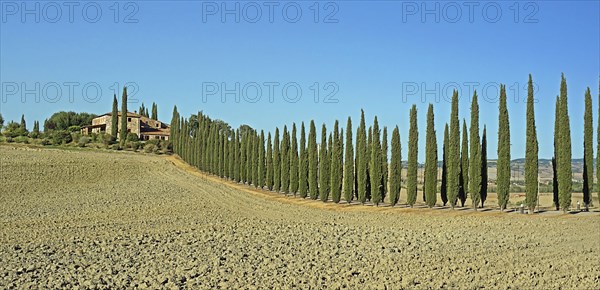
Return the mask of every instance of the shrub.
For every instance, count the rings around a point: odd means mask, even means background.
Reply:
[[[71,133],[67,131],[61,130],[57,130],[59,131],[54,131],[52,134],[52,138],[53,144],[58,145],[60,145],[72,142],[73,140]]]
[[[77,125],[72,126],[68,127],[68,131],[71,132],[79,132],[81,131],[81,127]]]
[[[122,149],[119,144],[111,144],[109,148],[113,150],[122,150]]]
[[[157,150],[155,145],[150,143],[147,143],[144,147],[144,151],[147,153],[152,153],[156,151]]]
[[[9,143],[13,143],[14,141],[12,137],[6,137],[6,142]]]
[[[43,139],[40,143],[42,146],[46,146],[51,145],[51,141],[48,139]]]
[[[139,150],[142,146],[141,142],[137,141],[135,142],[131,142],[131,148],[135,151]]]
[[[72,137],[72,141],[75,143],[79,143],[79,139],[82,137],[80,133],[71,133]]]
[[[24,136],[19,136],[14,138],[14,142],[18,143],[29,144],[29,138]]]
[[[98,134],[94,133],[90,133],[92,134],[89,134],[90,139],[91,137],[91,142],[98,142],[99,140],[99,138],[101,138]]]
[[[91,142],[91,138],[87,137],[84,136],[84,137],[79,138],[78,145],[80,147],[85,147],[86,145],[87,144]]]
[[[127,134],[126,141],[130,142],[134,142],[139,141],[139,139],[137,135],[138,134],[132,133],[131,132]]]

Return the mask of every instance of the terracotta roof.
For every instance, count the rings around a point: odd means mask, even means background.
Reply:
[[[127,115],[127,117],[130,117],[141,118],[142,116],[138,114],[130,112],[128,112]],[[108,112],[110,113],[106,113],[95,118],[106,116],[112,116],[112,112]],[[118,116],[120,116],[122,115],[120,111],[118,112]]]

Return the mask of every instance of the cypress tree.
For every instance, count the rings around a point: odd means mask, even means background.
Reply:
[[[498,143],[497,152],[498,153],[497,168],[497,188],[498,204],[502,212],[507,208],[507,206],[509,199],[511,161],[510,144],[510,131],[509,116],[507,107],[506,86],[501,84],[500,89],[499,112]]]
[[[459,177],[460,185],[458,194],[458,198],[461,202],[461,207],[464,207],[467,198],[469,187],[469,144],[468,133],[465,119],[463,119],[462,141],[461,152],[461,156]]]
[[[328,165],[330,158],[328,158],[327,145],[327,136],[326,127],[323,123],[321,133],[321,140],[319,154],[319,197],[321,201],[326,202],[328,199],[329,192],[328,190],[329,176]]]
[[[280,129],[276,128],[273,145],[273,162],[274,174],[273,173],[274,181],[273,191],[279,192],[281,188],[281,166],[280,145],[279,130]]]
[[[253,183],[255,187],[256,188],[260,187],[260,168],[261,156],[260,143],[261,145],[260,135],[256,134],[253,134],[254,139],[253,152],[253,160],[254,158],[253,167]]]
[[[139,113],[140,115],[145,117],[145,107],[143,101],[139,109]]]
[[[118,126],[118,104],[116,94],[115,92],[113,99],[112,111],[111,120],[111,136],[113,140],[117,140]],[[175,105],[173,115],[173,120],[177,121],[180,118],[177,114],[177,108]],[[174,139],[173,133],[176,131],[172,131],[170,138],[170,141]],[[177,122],[172,121],[171,124],[175,127]]]
[[[481,189],[480,193],[481,199],[481,206],[483,209],[485,200],[487,199],[488,181],[488,174],[487,151],[487,141],[486,126],[484,125],[483,133],[482,137],[481,158]]]
[[[266,166],[266,183],[267,189],[271,191],[273,190],[274,182],[274,173],[273,154],[273,150],[271,137],[271,133],[269,131],[267,139]]]
[[[455,89],[453,93],[451,111],[448,153],[448,174],[447,193],[450,204],[453,209],[456,206],[457,196],[460,186],[460,182],[459,178],[460,174],[460,164],[461,160],[460,153],[460,128],[458,116],[458,93]]]
[[[310,198],[314,200],[318,199],[318,170],[319,162],[317,152],[316,132],[316,128],[313,120],[311,120],[309,132],[308,143],[308,159],[309,175],[308,179],[309,187]]]
[[[284,126],[283,135],[281,146],[281,186],[280,191],[286,194],[289,192],[290,172],[290,140],[288,131],[286,126]]]
[[[247,180],[247,172],[246,168],[247,160],[247,149],[246,151],[247,146],[248,132],[243,132],[240,130],[241,137],[240,148],[240,179],[241,183],[245,183]]]
[[[299,186],[299,160],[298,151],[297,130],[294,122],[292,129],[291,141],[290,160],[290,190],[293,195],[296,196]]]
[[[228,143],[229,149],[229,156],[228,154],[229,160],[229,170],[228,177],[230,180],[234,180],[235,172],[236,151],[235,150],[235,131],[231,130],[229,134],[230,135],[230,139]]]
[[[326,166],[327,174],[326,190],[330,195],[331,193],[331,186],[332,188],[331,179],[331,171],[330,173],[332,161],[333,143],[333,137],[331,131],[328,136],[327,157],[327,168]]]
[[[482,184],[481,161],[481,144],[479,132],[479,107],[477,94],[475,90],[472,100],[471,110],[470,141],[469,176],[469,192],[471,196],[473,209],[477,210],[480,200],[480,192]]]
[[[418,155],[418,137],[417,116],[417,112],[416,105],[413,105],[410,111],[410,128],[409,132],[408,155],[408,160],[407,183],[407,201],[408,205],[412,207],[416,203],[417,189],[417,175],[418,165],[417,161]]]
[[[381,201],[383,202],[385,200],[388,190],[388,185],[389,187],[388,180],[389,176],[388,159],[388,138],[387,127],[384,127],[382,135],[381,152],[382,166],[383,182],[382,196]]]
[[[299,186],[299,193],[301,198],[306,198],[308,193],[308,176],[309,172],[308,167],[308,151],[306,147],[306,135],[304,121],[301,125],[300,142],[300,158],[299,183],[298,188]]]
[[[241,158],[240,131],[238,128],[235,133],[234,148],[234,159],[235,157],[234,166],[234,180],[239,183],[241,180]]]
[[[572,172],[571,163],[572,165],[570,122],[568,112],[567,85],[564,74],[561,77],[560,96],[559,139],[559,151],[558,149],[559,156],[557,164],[558,172],[558,176],[559,198],[560,206],[565,213],[567,212],[571,204],[572,186]]]
[[[351,117],[348,117],[346,129],[346,143],[344,163],[344,174],[343,178],[344,182],[344,198],[347,203],[349,203],[352,201],[355,182],[354,169],[354,152],[352,136],[352,124]]]
[[[426,203],[431,208],[437,203],[437,185],[438,163],[437,141],[434,120],[433,104],[429,104],[427,116],[426,146],[426,151],[425,174],[424,172],[425,180],[424,189],[426,196]]]
[[[366,178],[366,199],[370,201],[371,199],[371,189],[372,185],[371,172],[371,160],[372,138],[372,126],[370,126],[368,130],[367,136],[366,147],[365,162],[367,175],[366,173],[367,180]]]
[[[153,101],[152,108],[152,115],[151,119],[158,120],[157,106]]]
[[[254,131],[252,131],[248,133],[248,139],[246,144],[247,146],[246,150],[247,161],[246,168],[247,184],[249,185],[253,184],[254,180],[253,181],[254,173],[253,175],[254,159],[254,139],[255,134]]]
[[[444,207],[448,201],[447,192],[447,181],[448,171],[447,162],[449,135],[448,129],[448,125],[446,122],[444,131],[443,148],[442,170],[441,185],[440,191],[441,197],[442,202]]]
[[[596,185],[600,184],[600,107],[599,105],[598,118],[597,138],[596,163],[596,179],[598,184]],[[599,83],[598,100],[600,105],[600,81]],[[600,201],[600,191],[598,188],[596,190],[598,195],[599,203]]]
[[[366,134],[366,126],[365,121],[364,112],[365,111],[361,110],[361,117],[360,124],[358,128],[357,137],[357,150],[356,154],[357,174],[357,189],[358,199],[363,205],[366,201],[367,183],[367,163],[366,155],[367,151]]]
[[[371,200],[377,207],[382,200],[383,184],[382,185],[383,179],[382,168],[381,164],[382,160],[381,155],[380,131],[377,118],[375,115],[372,131],[370,167],[371,193]]]
[[[391,147],[391,157],[389,179],[389,201],[392,206],[396,205],[400,197],[401,185],[402,162],[401,159],[401,147],[400,136],[398,126],[396,126],[392,132]]]
[[[537,203],[538,183],[538,145],[536,127],[535,121],[534,102],[532,78],[529,74],[527,108],[526,135],[527,139],[526,144],[525,173],[526,195],[526,203],[530,214],[533,214]]]
[[[559,193],[558,180],[558,162],[559,154],[558,150],[560,150],[559,146],[560,130],[559,126],[560,122],[560,100],[557,94],[555,103],[554,138],[554,155],[552,160],[553,176],[553,203],[557,211],[560,209]]]
[[[128,131],[127,128],[127,98],[127,89],[128,88],[124,87],[122,97],[122,102],[121,100],[122,105],[121,112],[120,141],[120,145],[122,148],[125,144],[126,139]]]
[[[331,154],[330,175],[331,193],[332,199],[334,203],[339,203],[341,199],[342,182],[342,176],[343,170],[340,165],[341,165],[342,152],[339,127],[339,123],[337,119],[334,124],[333,139],[332,149]]]
[[[588,87],[585,93],[585,102],[584,125],[584,148],[583,181],[583,201],[587,211],[589,207],[591,202],[591,193],[593,185],[593,161],[593,124],[592,101],[590,88]]]
[[[179,120],[179,114],[176,106],[174,106],[172,116],[171,123],[171,127],[169,139],[171,141],[174,153],[178,154],[177,148],[178,144]],[[118,117],[116,118],[118,111],[115,114],[116,105],[115,107],[116,93],[113,102],[113,113],[111,117],[113,126],[118,123]],[[115,128],[110,128],[114,130],[114,134],[110,133],[116,141],[117,129]]]

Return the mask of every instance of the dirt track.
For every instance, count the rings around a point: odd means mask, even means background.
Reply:
[[[257,192],[191,172],[172,158],[121,153],[29,149],[0,146],[0,288],[50,287],[115,288],[156,287],[179,288],[329,288],[372,289],[426,288],[556,289],[600,289],[600,217],[596,215],[524,215],[463,211],[333,206]]]

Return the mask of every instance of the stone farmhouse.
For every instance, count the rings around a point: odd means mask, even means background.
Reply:
[[[156,139],[161,140],[169,140],[170,132],[170,126],[160,121],[149,118],[135,113],[127,112],[127,132],[136,134],[140,140],[144,141]],[[82,135],[88,135],[92,133],[110,133],[113,125],[112,122],[112,113],[107,113],[97,117],[92,120],[92,124],[81,128]],[[118,123],[121,123],[122,114],[119,111],[118,116]],[[120,133],[120,127],[118,131]]]

